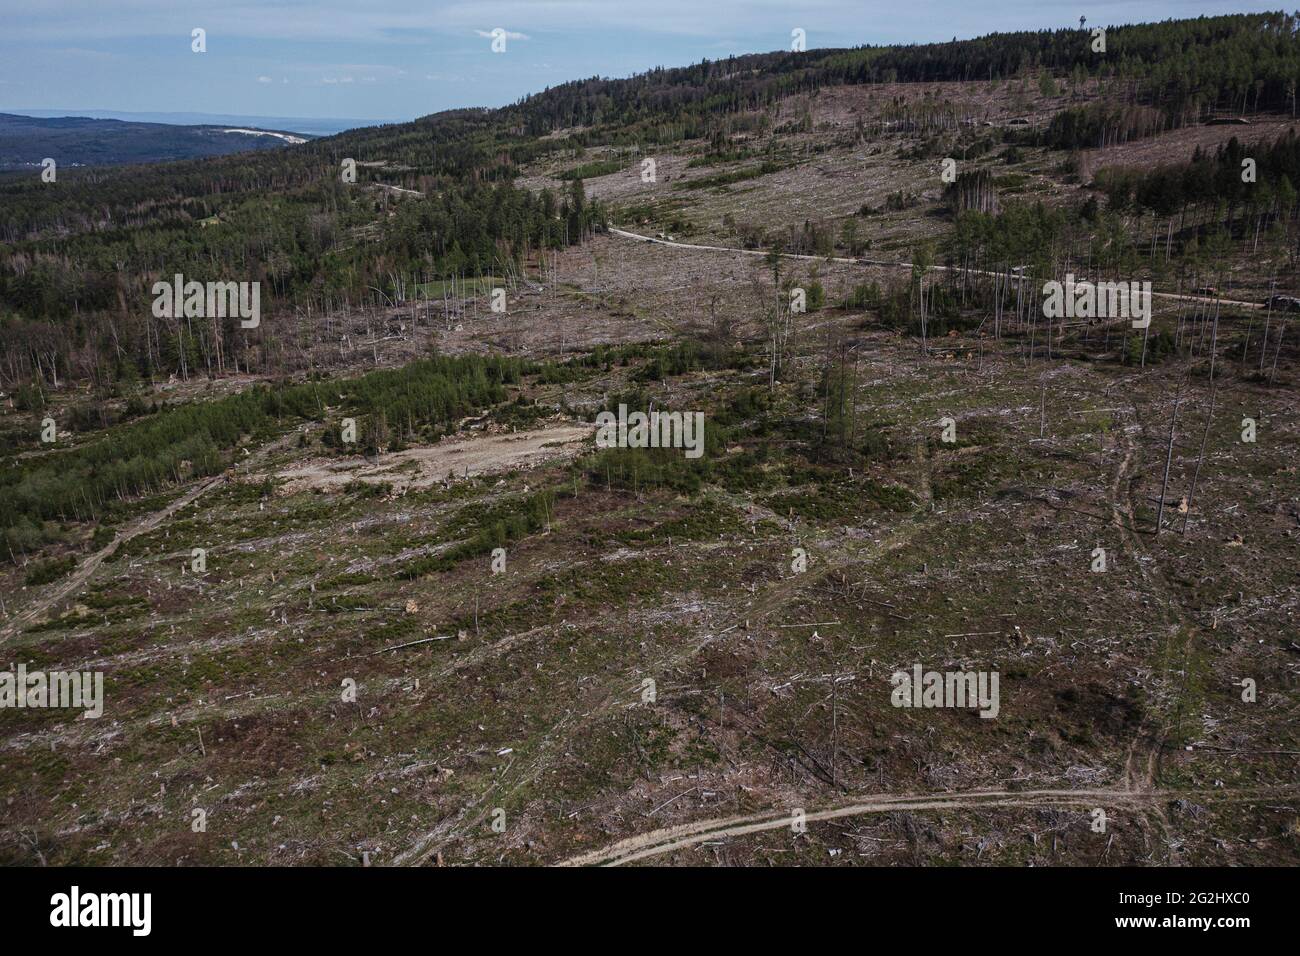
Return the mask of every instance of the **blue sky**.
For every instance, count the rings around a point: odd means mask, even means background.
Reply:
[[[741,53],[789,48],[792,28],[805,29],[809,48],[964,38],[991,32],[1075,25],[1082,14],[1094,25],[1278,8],[1270,3],[1055,0],[942,0],[925,4],[863,0],[508,0],[468,3],[431,0],[248,0],[223,4],[208,0],[0,0],[0,108],[199,112],[275,116],[406,119],[457,106],[497,106],[567,80],[591,76],[623,76],[657,66],[674,66]],[[505,53],[492,53],[490,33],[495,27],[508,31]],[[191,30],[206,29],[207,53],[191,53]]]

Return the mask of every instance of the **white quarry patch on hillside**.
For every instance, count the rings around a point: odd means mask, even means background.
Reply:
[[[229,128],[222,131],[229,133],[237,133],[249,135],[266,136],[276,137],[282,139],[291,144],[301,144],[307,142],[306,138],[284,133],[261,130],[241,128]]]

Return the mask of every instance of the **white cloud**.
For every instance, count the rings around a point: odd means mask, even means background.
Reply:
[[[263,75],[257,77],[257,82],[261,84],[269,84],[273,82],[272,78],[268,76]]]

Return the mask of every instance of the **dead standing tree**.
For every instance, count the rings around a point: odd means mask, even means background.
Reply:
[[[755,293],[760,303],[765,303],[761,308],[761,319],[770,348],[769,388],[774,388],[782,371],[784,359],[792,329],[793,317],[790,302],[783,299],[781,293],[780,273],[782,261],[781,241],[777,240],[765,260],[771,269],[774,292],[770,296],[766,290],[761,275],[754,278]]]
[[[917,289],[918,314],[921,334],[921,350],[923,357],[927,354],[927,339],[928,321],[926,291],[926,277],[933,264],[933,251],[928,245],[922,244],[915,249],[912,256],[912,277]]]

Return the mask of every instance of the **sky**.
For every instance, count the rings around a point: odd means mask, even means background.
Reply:
[[[569,80],[593,76],[622,77],[657,66],[677,66],[735,54],[790,49],[792,30],[805,30],[807,48],[941,41],[1002,31],[1077,26],[1079,15],[1091,26],[1276,9],[1278,4],[1222,0],[1095,2],[1091,0],[940,0],[928,3],[869,0],[485,0],[473,3],[426,0],[245,0],[223,4],[209,0],[0,0],[0,109],[102,110],[404,120],[458,106],[499,106]],[[205,30],[206,52],[193,52],[193,30]],[[494,53],[492,31],[503,30],[505,50]]]

